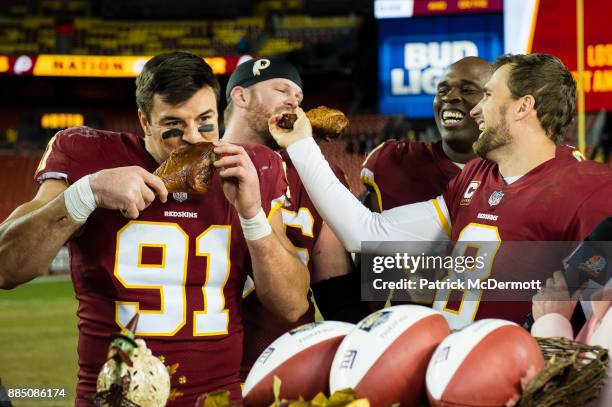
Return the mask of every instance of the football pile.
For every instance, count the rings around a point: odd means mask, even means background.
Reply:
[[[355,325],[332,321],[316,322],[299,327],[281,336],[263,352],[251,370],[243,389],[244,404],[248,406],[267,406],[288,400],[310,400],[323,394],[333,394],[348,388],[354,390],[357,401],[367,399],[372,406],[385,407],[396,405],[411,407],[430,404],[434,406],[502,406],[515,404],[527,382],[543,368],[544,360],[537,342],[521,327],[508,321],[493,319],[479,321],[451,335],[447,322],[441,314],[427,307],[415,305],[400,305],[377,311]],[[281,386],[274,385],[275,377],[280,378]]]

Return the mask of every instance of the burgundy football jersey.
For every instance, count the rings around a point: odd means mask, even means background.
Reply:
[[[362,165],[361,176],[362,183],[373,190],[376,195],[379,207],[386,210],[399,206],[425,201],[441,195],[446,189],[448,182],[460,172],[461,168],[455,164],[444,154],[441,140],[434,143],[417,141],[403,141],[389,140],[380,145],[370,153]],[[396,292],[392,304],[415,304],[431,305],[432,293],[425,293],[419,298],[413,296],[411,301],[401,300],[401,293]]]
[[[435,197],[444,192],[449,181],[462,170],[443,154],[441,141],[433,143],[416,141],[402,141],[388,140],[371,152],[364,162],[361,174],[361,179],[364,184],[374,189],[380,207],[384,210],[403,205],[424,201]]]
[[[283,150],[281,155],[286,165],[286,171],[288,184],[287,201],[281,209],[287,236],[296,248],[301,259],[306,264],[312,277],[314,264],[310,260],[314,247],[322,227],[323,221],[310,199],[288,154]],[[242,380],[245,380],[253,364],[266,347],[281,335],[298,326],[314,321],[314,307],[311,301],[308,311],[295,323],[285,323],[280,321],[264,308],[254,292],[247,292],[242,304],[242,313],[244,329],[244,340],[243,359],[241,369]],[[345,174],[338,166],[330,163],[332,169],[338,178],[347,186]]]
[[[82,230],[69,241],[72,279],[79,304],[79,375],[77,405],[88,405],[87,398],[94,393],[98,373],[105,360],[111,334],[118,331],[138,312],[137,336],[143,338],[152,352],[170,366],[173,401],[168,406],[192,406],[200,394],[217,389],[231,389],[233,398],[240,400],[239,372],[243,335],[239,306],[246,275],[251,272],[250,258],[236,211],[223,194],[220,178],[215,172],[209,191],[204,195],[181,193],[170,194],[165,204],[156,199],[135,221],[123,217],[120,212],[98,208],[91,215]],[[59,132],[50,143],[35,176],[39,180],[64,177],[71,183],[86,175],[108,168],[137,165],[152,173],[159,165],[145,149],[142,140],[133,135],[80,127]],[[269,212],[274,199],[282,197],[287,187],[281,160],[271,149],[257,145],[244,145],[258,171],[264,211]]]
[[[536,253],[543,258],[532,258],[528,246],[522,246],[524,253],[517,253],[517,247],[510,244],[502,245],[508,241],[558,241],[577,242],[582,240],[606,217],[612,215],[612,172],[607,166],[589,161],[583,161],[578,151],[566,146],[558,146],[554,158],[540,165],[510,184],[506,184],[495,163],[480,159],[471,160],[457,177],[453,179],[443,197],[450,219],[443,208],[439,212],[451,230],[451,242],[500,242],[489,255],[481,276],[473,276],[481,279],[492,278],[508,281],[527,281],[520,278],[530,266],[542,264],[541,273],[537,277],[543,280],[560,267],[561,263],[549,253]],[[478,291],[458,293],[451,290],[439,290],[433,307],[445,313],[453,329],[460,328],[477,319],[494,317],[510,320],[522,324],[526,314],[531,308],[531,301],[487,301],[487,293]]]

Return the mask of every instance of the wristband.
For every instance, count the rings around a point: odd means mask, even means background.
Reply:
[[[77,222],[82,222],[86,221],[90,214],[95,210],[97,206],[93,192],[90,185],[90,175],[86,175],[68,187],[64,192],[64,199],[66,208],[68,213],[73,220]]]
[[[257,240],[271,234],[272,230],[271,226],[268,221],[264,212],[262,208],[254,217],[247,219],[239,216],[240,221],[245,239],[250,240]]]

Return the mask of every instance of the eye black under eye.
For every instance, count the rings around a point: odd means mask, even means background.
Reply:
[[[176,129],[170,129],[166,131],[165,131],[161,134],[163,139],[166,139],[176,137],[182,137],[184,134],[183,130],[174,128]]]
[[[198,132],[202,133],[205,132],[210,132],[214,130],[214,124],[205,124],[198,127]]]

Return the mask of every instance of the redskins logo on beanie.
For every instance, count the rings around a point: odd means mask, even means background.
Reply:
[[[226,99],[229,104],[231,91],[234,87],[239,86],[247,88],[257,83],[271,79],[280,78],[284,78],[290,80],[302,89],[302,82],[299,74],[296,68],[290,63],[284,60],[276,58],[259,58],[249,60],[240,64],[229,78],[226,90]]]

